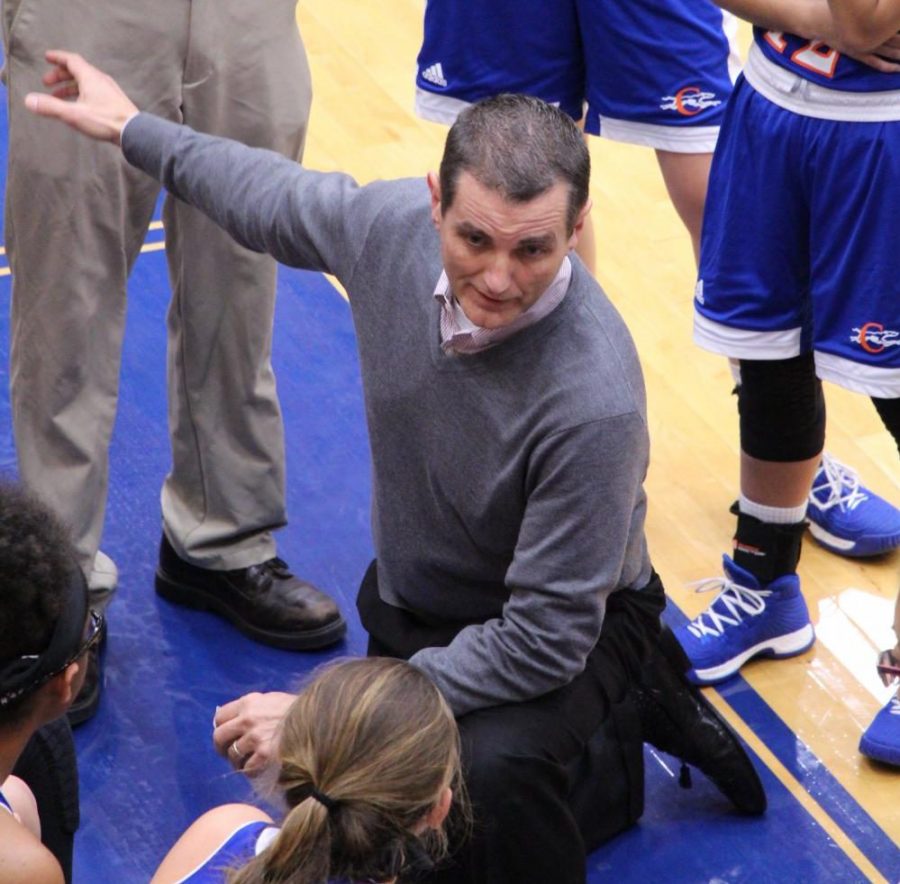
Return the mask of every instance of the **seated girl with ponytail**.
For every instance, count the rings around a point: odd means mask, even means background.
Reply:
[[[439,691],[421,671],[403,661],[387,658],[366,658],[341,661],[322,670],[296,699],[282,722],[277,762],[277,791],[288,810],[279,826],[259,808],[243,804],[220,805],[199,818],[172,848],[150,884],[257,884],[288,881],[294,884],[389,884],[401,873],[428,868],[447,848],[443,828],[455,791],[460,789],[459,738],[454,717]]]

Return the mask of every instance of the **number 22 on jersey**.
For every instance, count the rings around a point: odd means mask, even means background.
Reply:
[[[832,78],[841,54],[821,41],[808,41],[790,55],[791,61],[800,66],[828,78]],[[765,41],[779,53],[784,53],[788,46],[788,42],[785,38],[783,32],[767,31],[765,35]]]

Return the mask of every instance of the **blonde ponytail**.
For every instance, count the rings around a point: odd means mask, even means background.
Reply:
[[[459,804],[463,791],[459,769],[459,740],[454,717],[435,686],[418,670],[403,661],[386,658],[366,658],[340,662],[324,668],[300,694],[285,718],[280,741],[278,787],[289,809],[279,834],[259,856],[227,877],[230,884],[324,884],[333,879],[388,881],[410,867],[423,867],[447,848],[442,832],[424,827],[424,821],[447,787],[453,788]]]

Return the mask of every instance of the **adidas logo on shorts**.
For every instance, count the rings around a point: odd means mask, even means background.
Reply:
[[[421,73],[422,79],[440,87],[447,87],[448,84],[444,76],[441,63],[437,62],[424,69]]]

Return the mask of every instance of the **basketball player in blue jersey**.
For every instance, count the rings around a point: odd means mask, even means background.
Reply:
[[[757,22],[750,54],[728,108],[712,166],[695,300],[695,341],[705,348],[740,362],[741,489],[733,558],[725,557],[721,590],[705,612],[679,631],[698,683],[711,684],[730,678],[753,656],[786,657],[806,651],[815,638],[796,572],[810,489],[823,453],[825,410],[820,378],[869,396],[900,448],[900,252],[892,241],[893,203],[889,196],[900,182],[900,66],[890,61],[896,50],[879,46],[900,28],[900,5],[857,28],[859,14],[884,4],[841,0],[803,4],[765,0],[723,0],[724,6]],[[893,699],[863,736],[861,750],[881,760],[900,764],[900,701]],[[878,71],[837,50],[846,42],[851,52],[884,57]],[[896,667],[896,658],[886,651],[879,668],[887,678]],[[894,545],[893,538],[884,537],[885,550]],[[833,21],[828,6],[841,11]]]
[[[552,16],[540,0],[427,0],[416,84],[416,112],[426,119],[450,125],[466,104],[502,92],[524,92],[558,104],[590,133],[654,148],[668,191],[698,254],[703,210],[712,155],[738,63],[731,38],[737,21],[708,0],[615,0],[601,4],[567,0],[554,4]],[[825,454],[820,461],[808,502],[809,529],[818,542],[840,555],[861,556],[878,554],[900,543],[900,510],[860,484],[856,473]],[[578,244],[578,255],[594,271],[594,241],[588,225]],[[877,55],[863,54],[869,64],[886,65]],[[733,8],[740,16],[745,8],[738,2]]]

